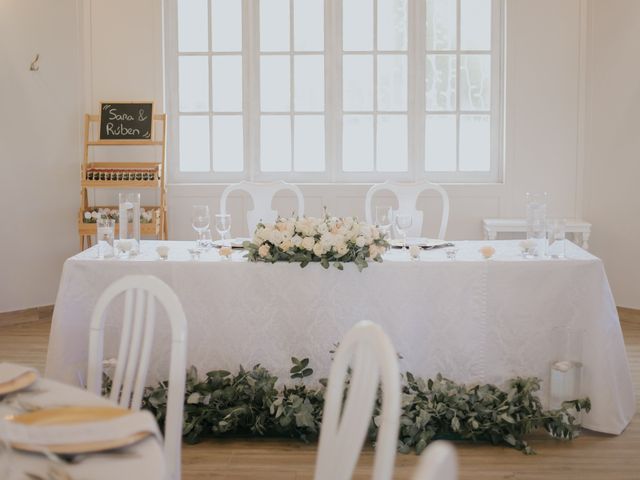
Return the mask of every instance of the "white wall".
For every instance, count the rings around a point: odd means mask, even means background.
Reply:
[[[628,163],[633,150],[634,133],[629,126],[616,137],[602,139],[594,148],[587,175],[585,171],[585,68],[587,25],[586,6],[591,0],[507,0],[506,107],[506,168],[504,184],[475,186],[447,185],[451,197],[452,211],[448,236],[453,239],[481,237],[481,219],[485,217],[510,217],[524,215],[524,192],[546,189],[550,195],[550,215],[579,218],[585,214],[594,224],[594,250],[605,259],[614,293],[622,305],[639,306],[628,282],[634,280],[617,249],[608,246],[617,233],[604,233],[616,221],[608,220],[609,208],[598,209],[602,202],[594,196],[593,180],[602,177],[609,146],[615,144],[622,170],[630,175],[634,169]],[[99,100],[153,99],[160,111],[163,102],[162,9],[160,0],[86,0],[84,4],[85,48],[85,75],[84,110],[96,112]],[[182,239],[193,238],[189,219],[191,205],[206,202],[217,210],[217,199],[223,187],[219,185],[169,185],[169,229],[171,238]],[[304,185],[308,214],[319,214],[325,205],[334,213],[363,215],[366,185]],[[615,22],[625,21],[627,35],[633,36],[632,16],[624,8],[637,12],[639,2],[616,0],[614,11],[592,25],[597,38],[619,35]],[[629,102],[638,83],[622,75],[612,79],[602,72],[590,85],[590,113],[608,98],[607,87],[618,88]],[[63,257],[60,250],[50,264],[38,290],[54,293]],[[607,107],[614,118],[600,117],[600,124],[613,132],[617,122],[631,119],[632,109],[625,111],[620,103]],[[65,236],[59,237],[70,253],[77,244],[72,220],[64,228]],[[242,197],[233,203],[233,218],[241,218],[248,205]],[[606,66],[614,62],[605,51],[594,50],[593,58]],[[25,304],[52,303],[52,295],[32,296]],[[593,18],[607,12],[608,2],[595,2]],[[286,212],[291,207],[290,198],[276,199],[276,206]],[[71,174],[72,180],[61,195],[77,191],[77,175]],[[590,122],[588,132],[590,137],[598,136],[600,126]],[[77,204],[70,200],[65,207],[75,219]],[[0,311],[17,306],[2,299]],[[626,45],[628,57],[637,42],[630,39]],[[106,198],[95,199],[106,204],[113,193],[105,192]],[[245,229],[235,226],[233,234],[243,234]],[[77,168],[81,160],[79,154],[71,171]],[[149,158],[138,150],[135,158]],[[426,209],[437,209],[424,199]],[[627,191],[627,203],[634,197]],[[18,271],[17,261],[10,271]],[[596,198],[595,209],[590,198]],[[60,24],[70,23],[67,17]],[[113,150],[102,155],[114,155]]]
[[[585,171],[585,204],[586,216],[595,226],[591,244],[593,252],[604,260],[611,285],[618,305],[640,309],[640,54],[640,3],[636,0],[592,1],[590,15],[590,27],[587,128],[588,134],[586,146],[587,160]]]
[[[2,168],[0,178],[0,311],[9,311],[54,303],[63,261],[78,249],[78,240],[75,230],[79,196],[80,127],[81,121],[80,94],[82,89],[79,50],[79,37],[76,0],[1,0],[0,5],[0,164]],[[40,71],[29,72],[29,66],[36,53],[40,53]]]

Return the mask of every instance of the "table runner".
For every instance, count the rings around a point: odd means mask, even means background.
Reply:
[[[295,264],[249,264],[236,251],[231,261],[221,260],[214,249],[195,262],[186,250],[194,243],[142,241],[142,254],[130,260],[97,260],[95,247],[67,260],[64,267],[52,323],[46,375],[69,382],[78,382],[86,372],[89,319],[98,296],[110,283],[126,274],[153,274],[174,288],[185,309],[189,332],[188,363],[197,366],[201,374],[213,369],[237,370],[240,364],[250,366],[260,363],[288,382],[291,356],[310,358],[316,379],[328,375],[331,359],[330,351],[351,326],[364,319],[379,323],[391,338],[400,356],[400,370],[431,378],[439,373],[461,383],[501,383],[514,376],[538,376],[544,381],[541,397],[546,405],[550,362],[556,359],[553,338],[559,327],[584,329],[584,393],[592,398],[593,410],[584,420],[585,427],[608,433],[620,433],[634,414],[635,403],[629,368],[615,305],[601,260],[569,242],[567,259],[523,259],[517,241],[455,242],[459,250],[455,261],[447,260],[444,250],[422,251],[421,261],[410,261],[406,252],[390,251],[382,264],[372,264],[362,272],[347,263],[344,271],[312,264],[303,269]],[[169,325],[161,318],[156,334],[149,384],[168,377]],[[106,336],[105,355],[115,356],[119,334],[119,308],[113,309]],[[170,246],[169,261],[159,260],[154,248],[161,243]],[[484,260],[477,249],[488,243],[496,248],[495,257]]]

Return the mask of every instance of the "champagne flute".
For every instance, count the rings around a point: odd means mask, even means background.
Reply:
[[[403,243],[402,246],[403,250],[407,248],[407,231],[412,225],[412,216],[408,214],[395,214],[395,224],[403,239]]]
[[[388,236],[389,231],[392,224],[392,208],[389,206],[377,206],[375,212],[375,222],[376,224],[384,234]]]
[[[198,247],[204,247],[204,232],[208,229],[210,224],[210,220],[209,207],[206,205],[194,205],[192,209],[192,228],[196,231],[198,235],[197,244]]]
[[[225,245],[225,240],[226,234],[230,232],[231,226],[231,218],[230,214],[220,214],[215,214],[215,227],[217,231],[221,238],[222,244]]]

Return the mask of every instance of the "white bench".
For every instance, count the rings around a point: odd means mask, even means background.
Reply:
[[[515,219],[505,219],[489,218],[483,220],[483,228],[485,240],[496,240],[499,233],[526,233],[527,229],[526,220],[521,218]],[[576,219],[566,219],[566,233],[572,233],[575,243],[581,244],[582,248],[588,250],[588,243],[591,231],[591,224],[585,221]],[[581,242],[576,241],[579,234]]]

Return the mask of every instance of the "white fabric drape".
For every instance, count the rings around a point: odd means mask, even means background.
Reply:
[[[97,260],[95,247],[66,261],[53,317],[47,364],[47,376],[74,383],[86,372],[89,316],[99,294],[114,280],[125,274],[154,274],[169,284],[176,292],[185,309],[189,331],[188,363],[197,366],[201,375],[212,369],[237,370],[240,363],[246,367],[261,363],[285,381],[289,379],[290,357],[309,357],[317,379],[328,374],[333,347],[353,324],[364,319],[379,323],[389,335],[401,357],[400,370],[431,378],[439,372],[457,382],[502,384],[506,379],[517,376],[538,376],[544,381],[541,397],[546,404],[550,365],[559,355],[554,338],[560,328],[583,329],[584,394],[590,396],[594,407],[583,423],[590,429],[617,434],[625,428],[635,411],[635,399],[623,339],[615,306],[601,260],[568,243],[568,260],[522,259],[517,241],[457,242],[459,249],[456,261],[447,260],[444,250],[423,251],[421,261],[409,261],[407,254],[394,251],[385,256],[385,261],[358,272],[354,264],[345,264],[344,271],[312,264],[303,269],[294,264],[250,264],[242,259],[242,252],[235,252],[233,261],[222,261],[213,250],[197,261],[190,260],[187,251],[193,242],[162,242],[170,246],[169,261],[159,261],[154,249],[158,242],[142,242],[142,254],[131,260]],[[159,322],[149,382],[167,377],[169,334]],[[105,338],[105,353],[114,357],[119,336],[117,312]],[[489,243],[497,249],[495,257],[487,261],[478,252],[478,248]]]

